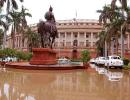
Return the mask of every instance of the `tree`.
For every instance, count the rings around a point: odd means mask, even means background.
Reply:
[[[105,36],[105,40],[108,46],[107,48],[110,50],[108,50],[109,52],[107,53],[111,54],[109,53],[113,54],[114,51],[112,49],[112,45],[114,40],[116,43],[116,53],[118,53],[118,41],[120,29],[121,24],[123,23],[123,19],[122,16],[123,16],[121,12],[120,13],[120,8],[116,6],[115,5],[115,9],[114,12],[112,8],[109,4],[108,6],[104,6],[103,10],[98,10],[99,14],[100,12],[101,14],[99,17],[99,21],[101,24],[102,22],[104,26],[104,30],[105,30],[107,34]],[[107,22],[108,20],[109,22],[109,23]]]
[[[97,49],[97,50],[101,50],[98,52],[102,53],[100,52],[104,50],[101,49],[103,49],[103,45],[101,47],[101,44],[105,44],[104,45],[105,51],[104,49],[105,54],[104,52],[105,56],[109,55],[107,53],[108,50],[107,49],[108,47],[107,46],[108,44],[110,48],[110,39],[111,33],[110,35],[108,29],[110,25],[108,22],[109,19],[109,21],[112,20],[112,14],[113,16],[110,5],[106,6],[105,7],[104,5],[103,10],[97,10],[98,13],[100,13],[99,20],[99,24],[100,22],[103,26],[103,31],[105,32],[100,32],[102,33],[98,35],[101,35],[99,37],[99,41],[97,41],[97,46],[98,44]]]
[[[19,33],[23,34],[22,35],[22,40],[24,39],[23,36],[25,28],[27,28],[27,24],[26,17],[27,16],[31,17],[31,14],[26,12],[27,8],[26,10],[22,5],[22,8],[20,12],[14,10],[10,12],[9,13],[13,21],[12,24],[12,30],[11,34],[13,47],[11,48],[15,48],[15,35]],[[23,46],[23,42],[22,41],[22,46]]]
[[[0,29],[0,50],[2,48],[3,40],[3,31],[4,30]]]
[[[127,0],[118,0],[121,4],[121,8],[122,16],[123,23],[122,23],[120,28],[121,36],[121,56],[123,59],[124,53],[124,37],[126,32],[128,28],[128,24],[130,23],[130,10],[127,6]],[[113,0],[112,0],[111,5],[111,6],[114,12],[116,4],[117,0]],[[127,15],[124,14],[125,12],[126,14]]]
[[[9,13],[11,17],[13,22],[12,23],[12,29],[11,33],[12,43],[12,48],[15,48],[15,35],[18,31],[20,26],[20,20],[21,22],[20,16],[20,12],[17,12],[13,10],[14,11],[10,12]]]
[[[40,45],[40,39],[39,34],[31,30],[31,28],[28,28],[24,35],[24,38],[28,39],[27,40],[27,44],[29,52],[30,51],[32,51],[32,48],[35,47],[39,47]]]
[[[24,8],[24,7],[23,5],[20,13],[21,17],[21,28],[20,33],[22,33],[22,48],[24,44],[24,42],[25,38],[24,40],[25,29],[28,28],[26,19],[26,15],[27,17],[31,17],[33,16],[29,13],[25,11],[28,11],[28,9]]]
[[[10,10],[17,9],[18,9],[18,6],[16,0],[1,0],[0,3],[0,7],[6,6],[6,16],[8,17]],[[9,26],[8,23],[9,23],[7,19],[6,18],[7,27],[4,32],[3,44],[3,48],[5,48],[6,43],[6,39],[7,31]],[[23,2],[23,0],[20,0],[20,2]]]
[[[81,52],[81,62],[82,60],[84,64],[88,62],[90,59],[90,52],[88,50],[84,50],[82,51]]]
[[[3,19],[8,18],[9,19],[6,15],[2,14],[2,8],[0,6],[0,26],[3,26],[4,29],[7,29],[7,26],[6,21],[5,23]]]
[[[99,34],[98,38],[100,39],[96,42],[97,48],[97,56],[105,56],[104,50],[105,52],[104,47],[105,49],[105,44],[106,32],[105,31],[101,31]]]

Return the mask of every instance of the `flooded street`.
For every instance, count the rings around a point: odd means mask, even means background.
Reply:
[[[119,69],[114,69],[108,70],[94,66],[91,67],[94,67],[87,70],[64,70],[55,71],[57,70],[52,71],[42,70],[28,70],[4,69],[0,68],[0,100],[130,100],[130,72]]]

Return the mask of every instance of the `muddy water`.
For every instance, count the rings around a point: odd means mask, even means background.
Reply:
[[[94,68],[88,71],[84,70],[83,70],[53,71],[42,71],[24,70],[4,69],[0,69],[0,100],[130,100],[130,73],[126,71],[118,70],[111,70],[107,71],[104,73],[99,71],[99,72]],[[120,76],[118,80],[116,79],[109,79],[109,76],[115,75]],[[118,75],[112,73],[119,73]]]

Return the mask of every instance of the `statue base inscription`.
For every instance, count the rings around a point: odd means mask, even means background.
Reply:
[[[53,50],[49,48],[34,48],[32,49],[33,53],[33,56],[29,63],[32,65],[48,65],[57,64],[56,56],[56,52]]]

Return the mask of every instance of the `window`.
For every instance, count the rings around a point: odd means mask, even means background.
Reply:
[[[94,38],[98,39],[96,38],[98,38],[98,33],[96,32],[93,33]]]
[[[66,42],[66,46],[69,47],[71,47],[71,42]]]
[[[69,23],[69,25],[72,25],[72,23]]]
[[[90,35],[86,34],[86,38],[89,38],[89,36]]]
[[[83,38],[84,38],[84,33],[82,32],[80,32],[80,37]]]
[[[80,42],[79,44],[81,48],[82,47],[84,46],[84,42]]]
[[[89,47],[89,42],[90,41],[86,40],[86,47]]]
[[[90,38],[89,37],[91,34],[91,32],[87,32],[86,34],[86,38]]]
[[[65,38],[65,33],[63,31],[61,34],[61,38]]]
[[[71,38],[71,32],[67,32],[66,34],[66,38]]]
[[[77,38],[78,34],[79,33],[75,32],[73,33],[75,38]]]
[[[78,44],[78,40],[74,40],[73,42],[73,46],[77,46]]]

